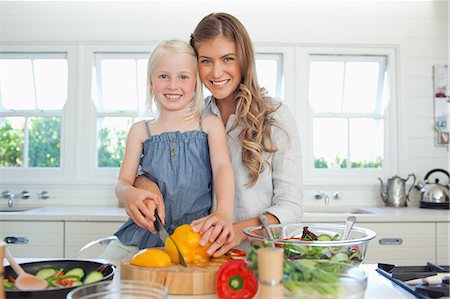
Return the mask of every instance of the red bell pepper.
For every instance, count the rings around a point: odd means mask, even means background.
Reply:
[[[249,299],[255,297],[258,287],[257,278],[252,270],[247,268],[247,263],[245,260],[238,259],[234,260],[229,260],[220,267],[217,277],[217,283],[216,288],[218,297],[222,299]]]

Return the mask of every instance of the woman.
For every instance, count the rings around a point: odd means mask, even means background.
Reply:
[[[221,118],[227,133],[227,141],[235,177],[234,240],[223,245],[213,243],[207,252],[215,257],[223,255],[230,249],[238,246],[246,239],[242,228],[260,224],[258,215],[264,213],[268,218],[270,223],[279,223],[298,222],[302,216],[302,184],[300,143],[295,121],[291,113],[287,107],[267,96],[264,90],[257,84],[254,54],[251,40],[244,26],[234,17],[225,13],[213,13],[202,19],[191,36],[190,42],[196,51],[198,58],[200,79],[213,95],[205,100],[205,114],[214,114]],[[154,231],[148,207],[157,207],[158,211],[164,210],[162,198],[156,184],[141,176],[134,181],[137,188],[148,189],[125,199],[125,205],[128,215],[141,227]],[[194,231],[200,231],[203,235],[200,243],[205,244],[209,240],[210,230],[205,232],[204,226],[195,220],[192,225]]]

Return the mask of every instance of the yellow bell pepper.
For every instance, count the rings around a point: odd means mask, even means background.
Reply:
[[[173,243],[172,240],[176,243],[180,251],[187,263],[200,263],[209,261],[210,257],[205,253],[211,244],[209,243],[203,247],[198,244],[201,238],[201,234],[191,230],[191,226],[187,223],[176,228],[170,239],[167,239],[165,246],[165,251],[169,256],[173,264],[178,264],[180,263],[178,255],[176,248]]]

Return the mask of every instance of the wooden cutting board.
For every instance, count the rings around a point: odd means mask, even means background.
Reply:
[[[189,295],[212,294],[216,292],[216,283],[217,273],[221,265],[226,262],[226,258],[214,259],[207,263],[197,264],[189,264],[187,268],[183,267],[180,265],[172,265],[167,268],[150,268],[132,265],[130,263],[132,256],[128,255],[121,260],[120,265],[120,276],[121,280],[137,280],[157,282],[166,286],[169,290],[169,294],[176,295]]]

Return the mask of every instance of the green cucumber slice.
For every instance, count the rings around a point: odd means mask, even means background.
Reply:
[[[85,275],[85,273],[83,269],[81,268],[74,268],[65,273],[65,275],[74,275],[78,277],[78,280],[81,280]]]
[[[55,274],[58,270],[53,268],[44,268],[40,270],[35,274],[35,275],[43,279],[46,279]]]
[[[86,284],[101,281],[104,277],[104,276],[101,272],[97,271],[93,271],[87,274],[85,279],[84,280],[84,284]]]

